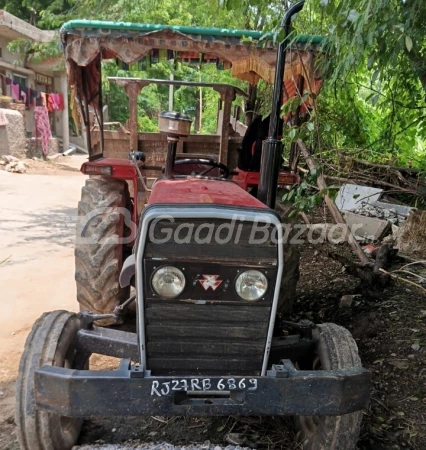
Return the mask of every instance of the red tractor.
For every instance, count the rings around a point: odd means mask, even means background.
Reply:
[[[292,172],[281,172],[280,110],[283,99],[302,87],[301,79],[315,91],[320,84],[314,73],[312,57],[317,38],[300,37],[287,53],[291,16],[303,7],[303,0],[289,10],[283,20],[287,38],[276,48],[272,40],[259,47],[260,32],[104,22],[70,21],[62,27],[61,36],[71,81],[79,98],[91,155],[81,170],[89,176],[78,209],[82,220],[77,227],[76,276],[80,314],[59,310],[42,315],[28,337],[21,361],[17,387],[16,421],[22,450],[70,450],[77,441],[83,419],[98,416],[176,415],[180,416],[233,415],[295,415],[302,449],[355,449],[363,411],[369,400],[370,373],[362,368],[355,341],[347,330],[334,324],[295,323],[287,321],[298,273],[296,253],[284,239],[283,218],[275,209],[277,185],[293,183],[298,177]],[[210,85],[222,94],[221,136],[189,136],[190,117],[174,112],[161,113],[159,121],[160,135],[138,136],[136,98],[143,86],[159,80],[115,79],[129,94],[129,133],[105,129],[102,117],[101,59],[118,58],[130,64],[155,50],[164,48],[189,58],[192,54],[231,62],[234,75],[254,83],[260,78],[275,79],[273,105],[267,138],[263,141],[259,170],[229,170],[239,142],[233,142],[229,134],[231,103],[239,89],[226,85]],[[92,370],[89,364],[92,353],[121,358],[117,371]],[[101,326],[124,321],[126,309],[136,305],[136,324],[134,332]],[[289,69],[299,77],[286,77]]]

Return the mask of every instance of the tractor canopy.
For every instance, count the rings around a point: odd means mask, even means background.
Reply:
[[[275,66],[277,55],[277,33],[264,33],[257,31],[194,27],[80,20],[66,22],[61,29],[61,40],[68,68],[70,85],[76,85],[78,98],[87,98],[92,106],[99,109],[101,80],[100,69],[100,60],[116,58],[130,66],[148,56],[152,62],[162,60],[179,60],[187,62],[214,63],[221,68],[230,68],[233,76],[254,85],[262,79],[269,83],[274,82]],[[321,86],[321,77],[315,66],[315,58],[323,37],[302,35],[295,38],[287,54],[284,78],[284,101],[294,96],[300,85],[298,81],[301,75],[305,81],[304,90],[317,94]]]

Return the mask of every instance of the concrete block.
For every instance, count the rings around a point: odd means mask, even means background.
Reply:
[[[370,187],[351,184],[345,184],[341,186],[336,199],[336,205],[340,211],[351,211],[356,209],[360,207],[362,203],[366,203],[373,204],[377,202],[383,193],[383,189],[379,189]]]
[[[391,225],[388,221],[377,219],[378,218],[367,217],[349,212],[345,212],[343,216],[348,226],[352,231],[354,233],[355,237],[359,237],[369,241],[379,241],[385,236],[389,229]]]

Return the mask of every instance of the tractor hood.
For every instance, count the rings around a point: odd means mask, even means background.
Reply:
[[[160,179],[154,184],[151,195],[149,199],[149,205],[156,204],[203,204],[228,205],[251,208],[259,208],[268,209],[265,205],[254,197],[242,189],[236,184],[230,181],[223,181],[207,179],[191,178],[168,180]]]

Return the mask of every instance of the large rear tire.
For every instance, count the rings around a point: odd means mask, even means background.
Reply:
[[[279,188],[276,201],[276,209],[284,225],[283,232],[285,238],[283,244],[283,265],[284,267],[281,282],[278,304],[277,313],[284,317],[290,315],[292,311],[294,301],[296,297],[297,286],[300,276],[300,246],[293,243],[292,239],[296,231],[293,227],[297,222],[297,216],[290,217],[291,205],[289,202],[282,203],[282,198],[283,194],[289,192]],[[287,232],[290,226],[290,233]]]
[[[80,327],[80,322],[75,314],[65,311],[54,311],[42,315],[35,323],[26,341],[24,352],[21,358],[16,388],[16,408],[15,417],[17,428],[17,435],[21,450],[69,450],[74,446],[80,433],[82,420],[55,415],[35,408],[35,397],[34,378],[35,370],[46,365],[70,368],[74,368],[76,341],[77,333]]]
[[[298,431],[299,439],[303,450],[354,450],[358,441],[362,417],[362,410],[341,416],[299,416],[295,418],[296,427]],[[343,327],[330,323],[319,325],[313,332],[313,337],[317,339],[316,356],[312,364],[312,369],[332,370],[362,367],[357,346],[350,332]]]
[[[125,226],[122,211],[129,208],[130,198],[127,181],[101,176],[88,179],[82,189],[81,201],[78,206],[78,214],[81,218],[77,226],[76,233],[75,260],[76,265],[75,276],[77,287],[77,298],[81,310],[90,310],[99,314],[111,313],[115,307],[128,298],[129,294],[129,288],[120,288],[119,277],[123,262],[123,245],[119,240],[124,237]]]

